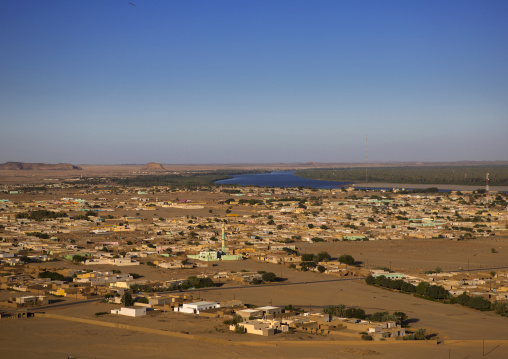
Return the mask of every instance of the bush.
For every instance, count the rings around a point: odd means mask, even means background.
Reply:
[[[316,260],[317,260],[317,256],[316,256],[313,254],[302,254],[301,257],[302,262],[310,262]]]
[[[494,302],[492,307],[497,314],[508,317],[508,303],[506,303],[495,301],[497,302]]]
[[[495,311],[495,304],[493,305],[492,306],[491,302],[486,299],[482,297],[476,296],[470,296],[465,293],[463,293],[456,298],[456,303],[461,304],[459,305],[470,307],[470,308],[482,311],[488,311],[494,309]]]
[[[341,255],[338,259],[339,262],[349,265],[353,265],[355,262],[354,258],[350,255]]]
[[[441,286],[433,285],[432,285],[427,288],[425,292],[425,296],[432,299],[445,299],[449,298],[450,295],[448,291]]]
[[[237,325],[239,323],[243,322],[243,318],[242,317],[238,315],[234,315],[232,319],[224,320],[223,323],[227,325]],[[243,326],[242,327],[243,329]]]
[[[373,340],[372,336],[371,336],[367,334],[362,334],[361,338],[362,340],[371,341]]]
[[[469,301],[469,307],[482,311],[487,311],[491,310],[491,305],[490,301],[482,297],[476,296]]]
[[[277,280],[277,276],[272,272],[262,273],[262,280],[265,282],[273,282]]]
[[[366,284],[370,285],[374,285],[376,282],[376,280],[370,273],[365,279]]]
[[[330,254],[325,251],[318,253],[317,256],[319,262],[325,261],[325,262],[330,260],[331,258]]]
[[[420,328],[415,332],[411,334],[408,334],[403,337],[403,340],[427,340],[428,338],[426,334],[426,330],[422,328]]]
[[[79,255],[75,255],[72,257],[72,261],[75,262],[85,262],[87,258],[85,257],[87,256]]]
[[[235,327],[235,333],[240,334],[244,334],[245,332],[244,326],[243,326],[236,324]]]

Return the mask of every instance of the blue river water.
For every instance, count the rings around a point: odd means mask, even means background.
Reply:
[[[275,171],[269,173],[257,174],[238,175],[230,179],[216,181],[217,184],[235,184],[244,186],[253,185],[271,187],[298,187],[300,186],[305,187],[325,189],[339,188],[351,184],[351,182],[325,181],[321,180],[308,179],[297,176],[291,171]]]
[[[308,179],[297,176],[291,171],[274,171],[269,173],[257,174],[238,175],[229,179],[214,181],[218,184],[235,184],[243,186],[254,185],[264,187],[302,187],[322,189],[329,189],[353,186],[357,189],[364,190],[366,187],[359,183],[355,185],[351,182],[328,181]],[[373,190],[390,190],[395,187],[383,188],[385,187],[369,187],[366,189]],[[439,192],[451,192],[451,189],[439,189]],[[405,190],[417,190],[422,191],[422,189],[412,188],[409,186]],[[431,184],[429,187],[433,187]]]

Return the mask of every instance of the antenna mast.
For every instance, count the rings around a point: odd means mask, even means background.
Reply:
[[[368,175],[368,140],[367,135],[366,133],[365,142],[365,191],[367,191]]]

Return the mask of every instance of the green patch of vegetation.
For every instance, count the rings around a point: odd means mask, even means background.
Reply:
[[[52,280],[64,281],[66,278],[65,276],[59,273],[50,271],[43,271],[45,272],[40,272],[38,276],[40,278],[48,278]]]
[[[45,210],[34,210],[36,211],[22,212],[16,214],[16,219],[29,219],[33,220],[40,221],[47,219],[54,219],[66,217],[68,216],[67,213],[63,212],[57,212]]]
[[[379,276],[375,278],[370,275],[365,278],[365,282],[369,285],[373,285],[386,288],[408,293],[414,293],[426,299],[441,300],[450,298],[450,293],[441,286],[431,285],[426,282],[421,282],[416,286],[401,279],[392,280],[383,276]]]
[[[109,178],[109,182],[117,184],[121,186],[147,187],[160,186],[168,186],[168,185],[189,187],[196,186],[213,185],[213,182],[218,180],[231,178],[236,175],[256,173],[262,173],[267,171],[258,171],[254,170],[250,171],[234,170],[216,170],[214,171],[189,171],[178,174],[145,175],[135,176],[136,177],[113,178]]]
[[[406,183],[415,184],[447,184],[470,185],[476,185],[483,187],[485,180],[485,166],[426,166],[424,167],[385,167],[369,168],[368,179],[369,182]],[[328,169],[310,169],[295,171],[295,175],[306,178],[332,181],[353,182],[365,182],[365,169],[359,168],[330,168]],[[489,166],[490,181],[490,185],[497,186],[503,186],[508,185],[508,166],[504,165],[498,166]]]
[[[360,308],[354,307],[348,307],[342,303],[338,305],[333,305],[323,308],[323,313],[338,317],[346,318],[350,318],[365,319],[367,316],[364,310]]]
[[[223,321],[223,324],[230,325],[237,325],[239,323],[243,322],[243,318],[239,315],[234,315],[231,319],[227,319]]]
[[[208,277],[200,278],[194,276],[190,276],[187,280],[180,284],[174,284],[168,287],[161,286],[145,285],[137,284],[131,285],[131,289],[135,292],[143,292],[150,293],[155,292],[178,291],[186,290],[190,288],[197,288],[195,289],[210,287],[215,287],[215,284],[212,279]]]
[[[26,234],[30,236],[34,236],[43,239],[48,239],[50,238],[49,234],[48,234],[41,232],[27,232]]]
[[[350,255],[347,254],[339,256],[338,260],[341,264],[342,263],[349,265],[354,265],[355,263],[355,259]]]
[[[426,330],[422,328],[418,328],[414,333],[408,334],[403,337],[403,340],[428,340],[429,338],[430,337],[426,334]]]

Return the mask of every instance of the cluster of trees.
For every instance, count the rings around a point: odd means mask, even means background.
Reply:
[[[470,296],[464,293],[454,298],[451,297],[450,293],[441,286],[431,285],[426,282],[421,282],[416,286],[413,285],[402,280],[392,280],[382,276],[375,278],[370,275],[365,278],[367,284],[393,289],[409,293],[415,293],[415,294],[425,298],[441,300],[446,299],[450,299],[449,303],[455,303],[474,309],[482,311],[494,311],[499,315],[508,317],[508,303],[505,303],[497,301],[493,303],[483,297],[477,296]]]
[[[47,219],[55,219],[69,216],[64,212],[57,212],[45,210],[34,210],[36,211],[22,212],[16,214],[16,218],[19,219],[29,219],[33,220],[40,221]]]
[[[76,220],[87,220],[89,221],[91,216],[93,217],[97,217],[98,215],[98,213],[94,211],[88,210],[90,211],[85,212],[85,214],[81,214],[73,216],[72,218]]]
[[[508,303],[496,301],[492,305],[492,309],[498,314],[502,316],[508,317]]]
[[[131,285],[131,289],[135,292],[156,292],[177,291],[186,290],[190,288],[197,288],[195,289],[210,287],[215,287],[215,284],[212,279],[208,277],[200,278],[195,276],[191,276],[185,281],[180,284],[174,284],[168,287],[158,287],[146,285],[137,284]]]
[[[351,307],[347,307],[347,306],[343,304],[333,305],[324,308],[323,313],[338,317],[349,318],[365,319],[367,316],[364,310],[360,308]]]
[[[263,200],[253,199],[240,199],[239,202],[239,204],[258,205],[263,205],[264,203],[264,201]]]
[[[50,271],[42,271],[44,272],[40,272],[38,276],[40,278],[48,278],[52,280],[64,281],[68,279],[63,275],[59,273]]]
[[[342,263],[349,265],[354,265],[356,261],[355,260],[351,255],[346,254],[344,255],[339,256],[338,260],[341,264]]]
[[[408,319],[408,316],[403,312],[395,312],[391,314],[388,312],[376,312],[371,315],[370,314],[369,320],[377,322],[383,322],[394,321],[401,326],[405,323],[403,322]]]
[[[285,197],[281,198],[277,198],[269,199],[266,201],[268,205],[274,202],[299,202],[299,206],[303,206],[307,201],[308,200],[304,198],[292,197]]]
[[[428,340],[429,338],[430,337],[426,334],[426,330],[422,328],[417,329],[414,333],[408,334],[403,337],[403,340]]]
[[[199,186],[210,185],[217,180],[228,179],[236,175],[256,173],[262,173],[267,171],[255,170],[244,171],[240,170],[216,170],[212,171],[200,171],[184,172],[180,174],[141,175],[140,176],[120,178],[110,178],[107,180],[122,186],[148,187],[173,185],[180,186]]]
[[[368,177],[369,182],[410,183],[449,184],[474,185],[484,186],[485,180],[485,166],[427,166],[425,167],[385,167],[369,168]],[[295,175],[306,178],[335,181],[352,182],[361,182],[365,181],[365,168],[330,168],[328,169],[311,169],[295,171]],[[508,185],[508,166],[503,165],[501,166],[489,166],[490,182],[491,185]],[[433,188],[430,192],[434,192]]]
[[[493,307],[492,303],[488,300],[482,297],[478,296],[471,296],[467,295],[464,291],[464,293],[460,295],[455,298],[455,302],[461,305],[469,307],[477,310],[484,311],[489,311],[493,309]]]
[[[319,272],[324,272],[326,269],[322,266],[318,266],[318,262],[326,262],[330,260],[331,260],[331,256],[325,251],[321,252],[316,255],[311,253],[307,254],[302,254],[301,257],[302,262],[300,264],[301,268],[305,271],[309,270],[309,268],[313,268],[318,267]]]
[[[426,282],[421,282],[416,286],[410,283],[408,283],[400,279],[394,280],[387,278],[384,276],[379,276],[375,278],[371,275],[370,275],[365,278],[365,282],[369,285],[373,285],[391,289],[398,290],[402,292],[410,293],[414,293],[422,297],[439,300],[451,298],[449,292],[441,286],[433,285]]]
[[[365,311],[363,309],[354,307],[348,307],[342,303],[338,305],[332,305],[324,308],[323,313],[338,317],[348,318],[367,319],[377,322],[381,322],[394,321],[402,326],[404,322],[409,317],[403,312],[395,312],[391,314],[387,312],[376,312],[370,315],[366,315]]]
[[[278,277],[277,277],[275,273],[271,272],[261,271],[257,271],[259,272],[257,273],[262,275],[262,280],[260,281],[259,279],[255,278],[252,283],[253,284],[260,284],[263,282],[267,282],[267,283],[279,281],[282,279]]]
[[[73,255],[72,257],[72,261],[77,263],[81,262],[85,262],[87,259],[87,257],[83,255]]]
[[[30,236],[34,236],[43,239],[48,239],[51,237],[48,234],[40,232],[27,232],[26,234]]]

